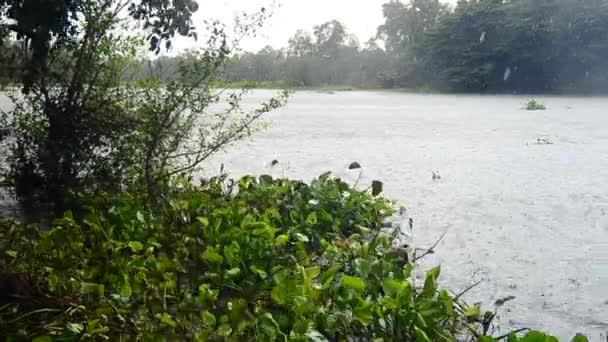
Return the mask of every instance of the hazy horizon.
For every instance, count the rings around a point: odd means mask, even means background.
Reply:
[[[198,11],[193,18],[195,27],[201,31],[204,19],[217,19],[226,23],[231,23],[236,14],[244,12],[253,13],[264,7],[272,10],[273,14],[264,24],[255,37],[248,37],[241,42],[240,48],[247,51],[256,52],[266,46],[270,46],[277,49],[287,46],[288,40],[297,30],[301,29],[311,31],[314,26],[330,20],[337,19],[345,25],[350,33],[356,36],[360,43],[365,43],[376,33],[377,27],[383,23],[382,5],[392,0],[366,0],[362,1],[336,0],[310,0],[306,1],[296,0],[215,0],[217,1],[202,2]],[[202,46],[204,40],[195,41],[184,38],[180,38],[175,41],[175,51]],[[445,0],[442,2],[455,3],[455,0]]]

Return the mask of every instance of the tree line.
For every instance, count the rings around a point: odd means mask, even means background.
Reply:
[[[285,48],[275,49],[269,46],[257,52],[242,52],[233,54],[222,70],[221,80],[225,83],[236,83],[250,81],[277,87],[316,87],[334,85],[362,88],[420,88],[451,92],[555,93],[566,92],[607,92],[608,83],[608,0],[461,0],[453,7],[436,0],[392,0],[383,5],[384,22],[367,42],[361,43],[350,33],[345,25],[334,20],[313,27],[311,31],[299,30],[289,40]],[[149,61],[140,61],[140,69],[131,75],[131,79],[142,79],[150,69],[163,70],[166,78],[170,78],[180,61],[188,58],[187,52],[176,57],[165,57]],[[22,50],[5,40],[0,56],[3,65],[0,76],[5,81],[15,79],[15,64],[14,52]]]
[[[604,0],[461,0],[453,7],[435,0],[410,0],[409,2],[391,1],[383,5],[384,23],[377,29],[377,34],[362,46],[340,22],[334,20],[314,27],[312,32],[298,31],[283,49],[265,48],[256,53],[243,53],[234,57],[224,73],[224,80],[231,82],[239,81],[280,82],[292,86],[347,85],[364,88],[430,88],[442,91],[467,92],[501,92],[512,93],[606,92],[608,85],[608,2]]]

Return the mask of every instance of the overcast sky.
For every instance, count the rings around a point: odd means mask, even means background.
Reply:
[[[289,38],[299,29],[311,31],[313,26],[333,19],[337,19],[345,24],[350,33],[354,33],[362,44],[375,34],[378,26],[383,22],[382,4],[391,0],[199,0],[200,9],[195,15],[194,22],[197,27],[202,27],[202,21],[211,18],[218,19],[224,22],[231,22],[235,14],[242,11],[253,12],[263,7],[272,8],[274,15],[269,19],[258,33],[257,37],[249,38],[241,43],[241,48],[250,51],[256,51],[267,45],[277,48],[286,46]],[[196,46],[196,43],[181,39],[176,44],[178,48]]]

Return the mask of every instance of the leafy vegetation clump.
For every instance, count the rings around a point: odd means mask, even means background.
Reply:
[[[0,266],[8,271],[1,280],[0,327],[3,335],[17,339],[48,338],[43,340],[107,339],[112,340],[239,340],[342,341],[354,336],[381,341],[449,341],[469,337],[476,340],[489,332],[478,306],[470,306],[437,285],[440,268],[430,269],[420,284],[412,274],[414,265],[403,254],[395,253],[387,235],[380,233],[384,219],[392,214],[393,203],[379,196],[376,190],[359,191],[326,173],[309,184],[266,176],[243,178],[235,182],[218,176],[194,188],[187,180],[178,184],[169,205],[152,213],[131,196],[80,198],[90,206],[86,214],[78,215],[69,213],[54,222],[50,230],[10,223],[0,224]],[[513,341],[541,341],[537,339],[517,339]]]
[[[529,99],[526,106],[526,110],[546,110],[546,106],[542,103],[533,99]]]

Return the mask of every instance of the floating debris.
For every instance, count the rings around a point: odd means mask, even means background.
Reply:
[[[361,165],[357,162],[353,162],[349,165],[348,169],[351,170],[356,169],[360,169],[361,167]]]

